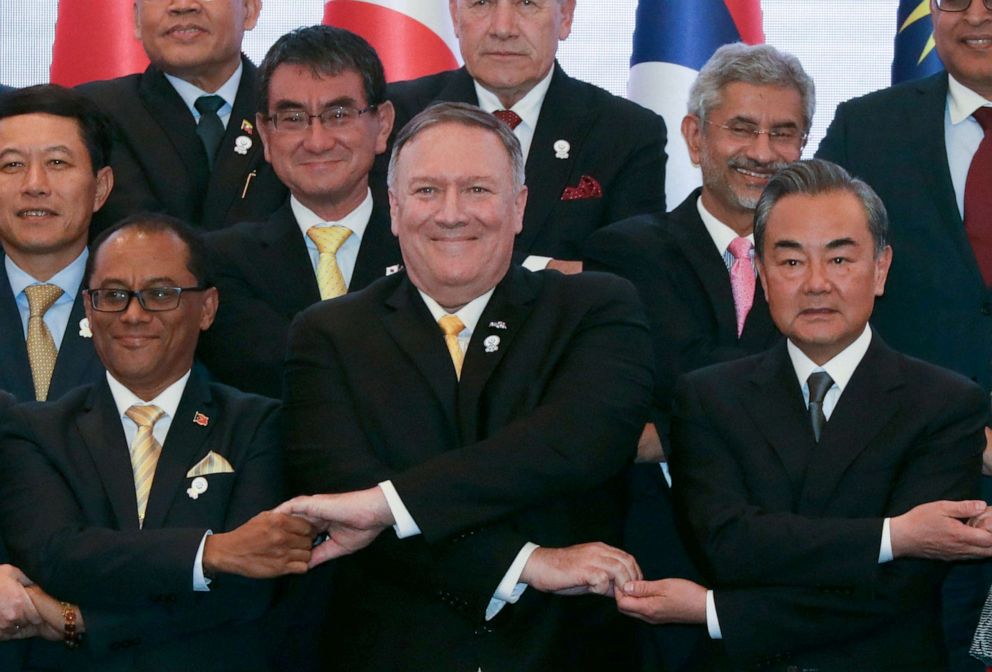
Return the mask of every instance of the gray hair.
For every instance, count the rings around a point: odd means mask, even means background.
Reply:
[[[514,184],[518,190],[524,186],[524,161],[519,141],[508,125],[474,105],[456,102],[441,102],[425,109],[410,120],[400,131],[394,143],[388,166],[387,184],[391,190],[394,186],[398,158],[404,146],[425,130],[435,126],[451,123],[490,131],[498,138],[506,151],[510,162]]]
[[[885,207],[881,199],[867,183],[850,175],[845,169],[831,162],[817,159],[795,162],[779,172],[772,178],[760,197],[755,210],[754,237],[756,254],[760,260],[764,258],[764,237],[768,219],[776,203],[788,195],[799,194],[811,196],[836,192],[847,192],[858,198],[866,215],[869,231],[873,240],[875,259],[883,252],[888,243],[888,219]]]
[[[701,69],[689,93],[688,112],[705,122],[710,112],[722,102],[722,91],[727,85],[737,82],[759,86],[771,86],[795,89],[800,95],[804,113],[804,133],[809,131],[815,111],[815,86],[811,77],[805,72],[798,58],[767,44],[749,45],[740,42],[721,46]]]

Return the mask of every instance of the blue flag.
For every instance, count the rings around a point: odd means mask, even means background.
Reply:
[[[900,0],[897,16],[897,30],[891,80],[893,84],[928,76],[941,71],[943,66],[934,47],[933,28],[930,15],[930,0]]]

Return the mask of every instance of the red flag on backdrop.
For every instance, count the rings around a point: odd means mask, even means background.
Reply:
[[[374,47],[383,63],[387,81],[397,81],[414,78],[458,67],[457,47],[448,11],[448,3],[444,0],[329,0],[325,5],[324,24],[337,26],[359,34]]]
[[[107,79],[142,71],[148,66],[148,59],[139,40],[134,37],[133,2],[128,0],[60,0],[53,47],[50,82],[70,86],[93,80]]]

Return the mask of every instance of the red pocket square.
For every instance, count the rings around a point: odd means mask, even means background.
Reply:
[[[594,178],[588,175],[582,175],[577,187],[566,187],[562,193],[561,198],[562,201],[601,198],[603,194],[600,183]]]

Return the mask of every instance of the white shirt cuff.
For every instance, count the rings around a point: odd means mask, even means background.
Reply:
[[[891,541],[890,520],[888,517],[884,519],[878,563],[881,564],[889,562],[893,560],[893,554]]]
[[[659,465],[663,473],[663,476],[670,489],[672,485],[672,481],[667,461],[663,462],[660,462]]]
[[[421,530],[412,517],[402,501],[391,481],[387,480],[378,484],[386,499],[389,508],[395,520],[393,527],[397,537],[401,539],[421,534]]]
[[[194,561],[193,576],[193,590],[199,592],[209,592],[209,585],[211,580],[205,576],[203,569],[203,554],[207,537],[213,534],[211,530],[207,530],[202,538]]]
[[[527,587],[527,584],[518,582],[531,555],[539,546],[528,541],[518,553],[515,559],[497,587],[493,597],[487,607],[485,617],[486,621],[492,620],[507,603],[516,603]]]
[[[709,635],[711,639],[716,640],[722,639],[722,635],[717,615],[713,590],[707,590],[706,597],[706,623]]]
[[[524,259],[523,266],[525,268],[532,271],[545,270],[549,263],[554,259],[551,257],[540,256],[534,255],[530,255]]]

